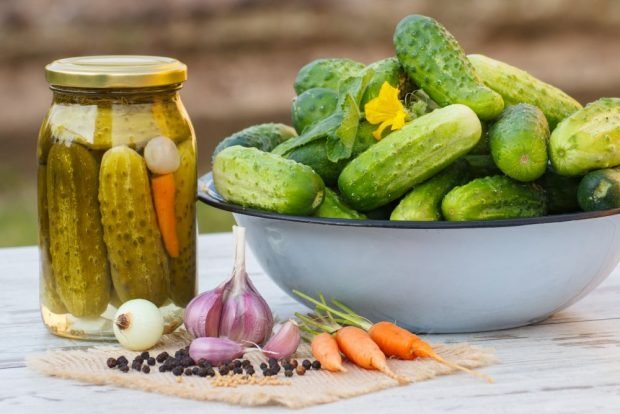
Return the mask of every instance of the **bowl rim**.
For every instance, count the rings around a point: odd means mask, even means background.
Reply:
[[[198,178],[198,200],[216,208],[238,214],[268,219],[293,222],[335,226],[373,228],[414,229],[449,229],[482,228],[512,227],[595,219],[620,214],[620,208],[597,211],[550,215],[537,217],[476,221],[398,221],[365,219],[361,220],[330,218],[322,218],[281,214],[250,208],[244,207],[226,202],[216,190],[213,182],[212,171]]]

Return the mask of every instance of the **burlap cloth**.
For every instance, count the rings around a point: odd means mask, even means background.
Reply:
[[[124,355],[131,361],[138,353],[126,351],[117,346],[107,345],[89,348],[85,350],[54,350],[29,356],[27,360],[28,366],[37,371],[51,376],[82,381],[95,384],[110,385],[198,400],[216,401],[248,406],[269,405],[280,405],[292,408],[299,408],[348,398],[398,386],[397,382],[378,372],[361,369],[349,363],[345,363],[349,372],[332,374],[324,370],[308,370],[304,376],[295,375],[291,378],[285,378],[281,370],[279,377],[287,381],[288,385],[242,385],[234,388],[213,386],[209,377],[184,376],[176,377],[169,372],[159,373],[156,364],[148,375],[132,370],[128,373],[123,373],[116,369],[109,369],[106,364],[107,358]],[[436,344],[435,348],[442,357],[470,368],[477,368],[496,362],[494,350],[463,344]],[[428,359],[410,361],[389,360],[389,366],[395,373],[411,378],[414,383],[454,372],[452,369]],[[172,354],[189,343],[189,338],[182,332],[165,337],[156,348],[149,352],[154,355],[165,350]],[[263,376],[257,366],[266,359],[258,352],[250,352],[245,355],[255,365],[258,376]],[[295,357],[302,358],[310,357],[309,345],[303,343]],[[480,381],[482,387],[486,384],[479,379],[471,377],[471,381]]]

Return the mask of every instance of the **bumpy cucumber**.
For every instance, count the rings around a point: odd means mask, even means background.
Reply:
[[[589,171],[616,166],[620,165],[620,117],[620,98],[602,98],[589,104],[583,109],[575,113],[561,122],[551,134],[549,147],[551,163],[558,174],[572,176],[583,175]]]
[[[354,159],[346,166],[339,177],[338,184],[343,198],[354,208],[361,211],[372,210],[399,198],[412,188],[440,171],[470,150],[479,141],[481,134],[481,125],[475,113],[469,108],[463,105],[455,104],[434,111],[407,124],[401,129],[391,133]]]
[[[583,210],[588,211],[602,210],[620,207],[620,169],[616,168],[610,168],[593,171],[585,175],[578,186],[577,199],[580,206]]]
[[[492,120],[500,114],[504,107],[504,102],[500,95],[484,85],[466,56],[463,50],[454,37],[437,21],[429,17],[417,15],[410,15],[401,20],[397,26],[394,35],[394,44],[397,56],[407,75],[419,85],[435,101],[442,106],[453,104],[463,104],[469,106],[482,120]]]
[[[196,294],[196,241],[197,233],[195,212],[196,208],[196,186],[197,178],[195,148],[193,140],[189,139],[177,145],[180,156],[180,166],[174,174],[176,188],[175,201],[176,226],[179,245],[179,257],[169,259],[170,273],[170,297],[177,306],[184,307]]]
[[[374,73],[367,86],[361,101],[360,108],[363,110],[365,104],[369,101],[377,97],[384,82],[388,82],[391,86],[402,89],[402,86],[405,82],[405,75],[397,58],[391,57],[370,64],[367,68],[374,71]]]
[[[110,276],[97,197],[99,165],[94,156],[85,148],[77,144],[67,145],[60,143],[53,144],[49,152],[47,168],[47,197],[49,220],[49,234],[52,269],[56,283],[56,290],[68,311],[76,317],[92,317],[100,315],[106,308],[110,297]]]
[[[332,114],[336,110],[338,102],[338,92],[332,89],[322,88],[313,88],[307,90],[298,96],[293,101],[291,110],[293,126],[299,135],[308,127]]]
[[[547,121],[543,113],[537,107],[527,104],[519,104],[506,108],[489,131],[489,144],[492,156],[496,164],[503,173],[516,180],[524,182],[534,181],[543,175],[547,167],[547,144],[550,132]]]
[[[535,184],[527,183],[520,183],[505,176],[495,176],[477,179],[451,190],[444,198],[442,202],[442,214],[448,221],[488,220],[543,216],[546,212],[546,201],[544,191]]]
[[[513,105],[521,103],[527,103],[538,107],[545,115],[548,121],[550,129],[554,129],[559,122],[581,108],[581,104],[559,89],[536,78],[527,72],[505,63],[482,55],[469,55],[468,58],[485,84],[502,96],[506,105]]]
[[[468,154],[462,158],[468,165],[468,174],[472,179],[486,177],[500,174],[502,173],[495,163],[490,155],[470,155]]]
[[[365,219],[366,217],[364,214],[360,213],[348,206],[345,202],[341,200],[338,194],[329,188],[326,187],[323,201],[319,207],[314,213],[314,217],[331,218],[358,219]]]
[[[214,183],[217,190],[227,201],[246,207],[251,207],[283,214],[298,215],[310,215],[321,204],[324,194],[324,185],[319,175],[308,166],[286,159],[274,154],[263,152],[254,148],[247,148],[239,146],[233,146],[222,151],[215,159],[213,170]]]
[[[237,132],[223,139],[216,147],[213,153],[213,161],[220,152],[226,148],[237,145],[245,147],[253,147],[266,152],[270,152],[279,144],[297,135],[295,131],[292,127],[278,123],[267,123],[265,124],[254,125]]]
[[[548,209],[549,213],[556,214],[576,212],[580,210],[577,198],[578,187],[582,177],[572,177],[562,176],[549,169],[547,171],[539,181],[546,193]]]
[[[326,58],[322,59],[317,59],[307,64],[301,68],[296,77],[294,85],[295,92],[299,95],[309,89],[319,87],[337,90],[341,81],[347,78],[358,74],[364,69],[365,65],[361,63],[345,58]]]
[[[114,287],[118,296],[122,302],[138,298],[149,300],[158,306],[163,304],[168,297],[169,287],[169,270],[167,257],[162,242],[153,205],[148,174],[144,159],[134,150],[126,146],[117,146],[106,151],[101,162],[99,196],[105,243],[106,243]]]
[[[331,186],[335,185],[341,172],[350,160],[348,159],[332,162],[327,158],[326,140],[323,139],[314,141],[295,149],[284,155],[284,157],[298,162],[302,164],[310,166],[316,173],[320,175],[326,185]],[[376,127],[364,121],[360,123],[352,153],[352,159],[364,151],[377,142],[372,133]]]
[[[413,188],[400,202],[393,211],[390,217],[391,221],[437,221],[442,219],[441,208],[441,202],[443,198],[451,189],[467,180],[468,166],[464,160],[460,159],[445,169],[429,179]]]
[[[41,282],[40,295],[42,303],[52,312],[58,314],[62,314],[67,312],[66,308],[57,292],[56,281],[51,264],[49,224],[48,204],[47,195],[47,165],[38,165],[37,185],[38,191],[38,209],[40,260],[40,278]]]

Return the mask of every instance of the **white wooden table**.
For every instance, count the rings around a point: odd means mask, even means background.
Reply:
[[[496,379],[496,384],[489,385],[465,375],[459,374],[302,410],[315,413],[422,413],[443,412],[466,413],[620,413],[620,268],[600,287],[579,303],[539,325],[489,333],[433,336],[432,341],[463,341],[496,348],[501,363],[483,370]],[[24,355],[53,348],[84,347],[90,343],[59,338],[49,334],[41,323],[38,307],[38,255],[35,247],[0,249],[0,413],[135,413],[184,413],[281,412],[287,409],[270,407],[246,409],[223,404],[188,400],[105,386],[99,386],[40,376],[25,366]],[[211,288],[231,273],[233,247],[231,234],[219,234],[200,237],[200,290]],[[248,269],[257,287],[264,295],[278,316],[287,317],[301,308],[270,281],[250,254]]]

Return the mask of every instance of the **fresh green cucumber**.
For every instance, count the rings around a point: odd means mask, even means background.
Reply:
[[[460,159],[445,169],[414,188],[401,200],[390,216],[390,220],[395,221],[437,221],[442,219],[441,208],[441,202],[443,198],[451,189],[467,180],[468,165],[466,161]]]
[[[581,108],[581,104],[559,89],[536,78],[527,72],[505,63],[482,55],[469,55],[468,58],[485,84],[502,96],[506,105],[513,105],[521,103],[527,103],[538,107],[546,116],[550,129],[554,129],[559,122]]]
[[[468,166],[468,175],[473,179],[477,178],[481,178],[501,174],[500,170],[495,163],[490,155],[469,155],[464,156],[463,160],[467,162]]]
[[[431,98],[442,106],[453,104],[463,104],[469,106],[482,120],[492,120],[500,114],[504,107],[503,99],[499,94],[484,85],[466,56],[463,50],[454,37],[437,21],[429,17],[417,15],[406,16],[397,26],[394,35],[394,44],[398,58],[407,75],[426,91]]]
[[[254,125],[237,132],[223,139],[216,147],[213,153],[212,159],[214,159],[220,152],[226,148],[237,145],[248,147],[253,147],[266,152],[270,152],[279,144],[297,135],[296,131],[291,127],[287,125],[278,123],[267,123],[265,124]]]
[[[298,96],[293,101],[291,110],[293,126],[299,135],[308,127],[332,114],[336,110],[338,102],[338,92],[331,89],[323,88],[313,88],[307,90]]]
[[[365,68],[364,64],[345,58],[325,58],[314,60],[301,68],[296,77],[294,85],[295,90],[298,96],[309,89],[318,87],[332,89],[337,91],[341,81],[351,76],[357,75]]]
[[[346,166],[339,177],[338,184],[344,200],[359,212],[372,210],[399,198],[412,188],[442,170],[471,149],[481,137],[481,124],[475,113],[467,106],[455,104],[434,111],[407,124],[401,129],[391,133],[354,159]]]
[[[489,131],[489,144],[492,156],[496,164],[503,173],[516,180],[524,182],[534,181],[543,175],[547,167],[547,144],[550,132],[546,118],[539,108],[528,104],[518,104],[506,108]]]
[[[328,158],[326,144],[327,139],[321,139],[309,143],[294,149],[291,152],[284,154],[284,157],[298,162],[302,164],[310,166],[316,173],[320,175],[326,185],[331,186],[336,185],[338,177],[350,160],[346,159],[335,162],[331,162]],[[352,156],[353,158],[364,151],[377,142],[371,132],[377,127],[366,122],[361,122],[359,126],[355,143],[353,147]]]
[[[583,175],[590,171],[605,168],[614,167],[620,165],[620,108],[620,98],[602,98],[589,104],[584,108],[562,121],[551,134],[549,146],[551,163],[558,174],[572,176]]]
[[[582,177],[574,177],[562,176],[554,172],[549,168],[539,181],[546,193],[548,209],[549,213],[554,214],[558,214],[575,212],[580,210],[577,195],[578,187]]]
[[[520,183],[505,176],[493,176],[474,180],[462,186],[456,187],[449,192],[444,198],[441,205],[443,216],[449,221],[490,220],[541,216],[546,214],[546,201],[544,191],[537,185],[530,183]]]
[[[586,211],[591,211],[611,209],[620,207],[620,168],[610,168],[593,171],[585,175],[578,186],[577,197],[578,202],[581,208]]]
[[[348,206],[345,202],[341,200],[338,194],[334,191],[326,187],[323,201],[319,207],[314,213],[314,217],[329,218],[360,219],[365,219],[366,217],[364,214],[360,213]]]
[[[213,176],[215,187],[225,200],[243,206],[292,215],[310,215],[321,204],[324,194],[324,185],[319,175],[307,166],[271,153],[267,153],[254,148],[247,148],[239,146],[234,146],[225,149],[215,158],[213,169]]]

